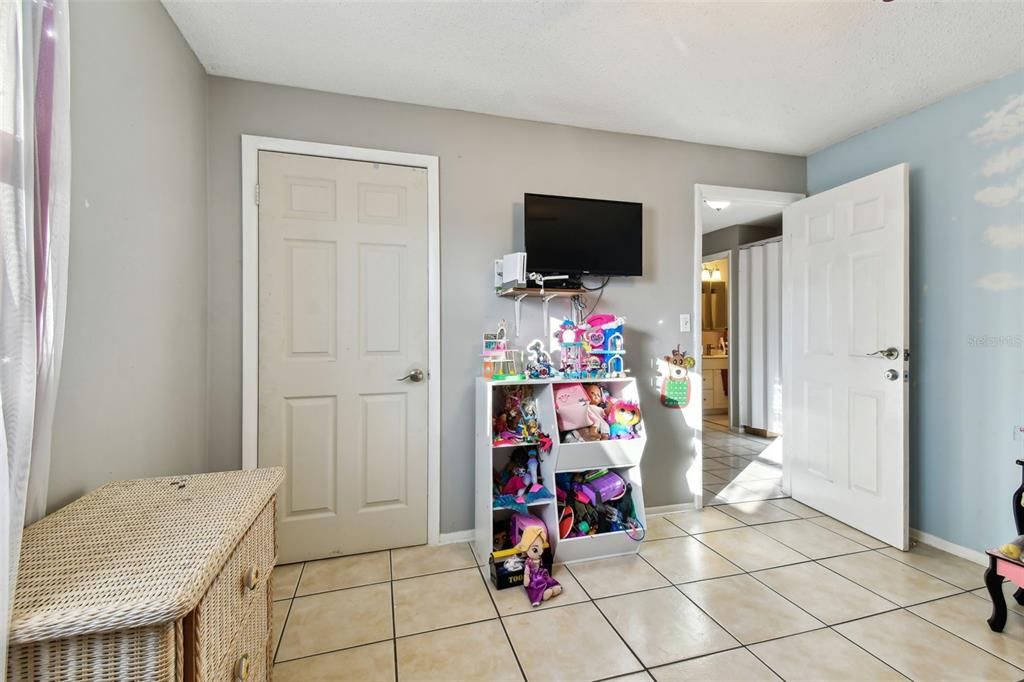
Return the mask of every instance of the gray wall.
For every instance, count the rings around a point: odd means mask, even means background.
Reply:
[[[156,2],[73,2],[70,8],[71,50],[72,202],[68,307],[63,366],[55,421],[48,505],[51,510],[111,479],[202,471],[206,468],[206,236],[205,73],[161,5]]]
[[[492,291],[492,259],[521,243],[522,198],[525,191],[639,201],[644,203],[645,277],[612,281],[600,307],[627,316],[628,363],[644,388],[644,410],[650,438],[643,465],[647,505],[683,503],[692,499],[684,475],[692,460],[691,429],[679,414],[660,407],[651,382],[650,360],[681,344],[693,344],[693,336],[678,332],[678,314],[693,311],[693,184],[701,183],[802,192],[805,186],[805,159],[625,135],[316,92],[221,78],[208,79],[209,335],[209,451],[212,470],[240,467],[241,232],[240,135],[244,133],[435,155],[440,156],[442,331],[442,532],[472,528],[473,454],[473,383],[479,372],[479,335],[502,318],[512,319],[512,303],[496,299]],[[539,307],[527,304],[523,320],[539,320]],[[537,327],[524,331],[524,340],[531,339]]]

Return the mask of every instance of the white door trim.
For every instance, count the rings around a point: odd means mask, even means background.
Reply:
[[[694,184],[694,252],[693,269],[695,280],[693,303],[692,346],[697,362],[696,375],[702,378],[702,324],[701,271],[704,260],[703,251],[703,204],[705,200],[719,200],[777,208],[779,212],[791,203],[806,198],[804,194],[705,184]],[[696,430],[699,435],[695,440],[695,464],[703,482],[702,460],[703,442],[703,407],[701,398],[696,407]],[[733,391],[730,395],[730,426],[738,410],[734,408],[737,398]],[[695,507],[700,510],[703,505],[703,489],[702,484],[695,496]],[[733,339],[730,337],[730,349],[728,361],[730,376],[733,372]],[[730,291],[729,296],[729,321],[731,330],[733,320],[732,295]],[[784,468],[783,489],[788,495],[790,485]],[[703,385],[695,393],[691,385],[691,395],[702,397]],[[736,279],[730,257],[729,278]]]
[[[255,193],[258,177],[258,152],[263,151],[278,152],[424,168],[427,172],[428,194],[428,427],[428,479],[427,483],[428,531],[427,537],[430,544],[438,544],[440,540],[440,369],[440,284],[439,161],[437,156],[380,150],[243,134],[241,138],[242,182],[242,469],[257,468],[258,414],[258,297],[259,285],[258,210]]]

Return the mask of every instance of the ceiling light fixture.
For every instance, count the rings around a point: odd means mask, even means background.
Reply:
[[[721,211],[727,208],[731,205],[731,201],[719,200],[705,200],[704,203],[710,208],[716,211]]]

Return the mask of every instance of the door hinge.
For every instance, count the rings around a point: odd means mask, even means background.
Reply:
[[[255,203],[258,207],[260,204],[260,185],[256,183],[255,188]]]

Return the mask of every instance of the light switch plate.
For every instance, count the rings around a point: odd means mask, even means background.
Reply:
[[[680,332],[691,332],[690,314],[680,314]]]

